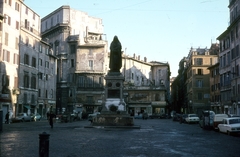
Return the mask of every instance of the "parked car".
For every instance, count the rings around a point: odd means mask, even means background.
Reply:
[[[31,116],[29,115],[26,114],[28,113],[18,113],[16,117],[11,120],[14,122],[20,122],[31,121]]]
[[[176,113],[176,111],[171,111],[170,115],[171,117],[172,119]]]
[[[190,124],[191,123],[199,123],[199,117],[195,114],[188,114],[186,118],[185,119],[186,123]]]
[[[160,119],[160,117],[161,115],[157,113],[153,113],[155,114],[149,115],[149,118],[154,119]]]
[[[148,119],[148,113],[144,112],[142,115],[142,119]]]
[[[228,117],[240,117],[239,115],[233,114],[228,114]]]
[[[173,121],[179,121],[181,118],[181,114],[177,113],[173,115]]]
[[[167,114],[163,113],[161,114],[160,115],[160,119],[165,119],[169,116]]]
[[[222,122],[224,118],[228,118],[228,115],[226,114],[216,114],[214,115],[213,124],[213,128],[214,130],[218,130],[218,124],[222,123]]]
[[[33,113],[30,114],[31,118],[31,121],[40,121],[41,117],[42,116],[38,113],[35,114]]]
[[[96,113],[89,114],[88,117],[88,121],[93,122],[93,118],[97,116],[97,115],[101,113],[99,112],[94,112]]]
[[[222,123],[218,125],[219,132],[226,133],[229,135],[233,134],[234,133],[240,133],[240,118],[238,117],[234,117],[230,118],[224,118]]]
[[[142,119],[143,118],[143,114],[141,112],[140,114],[134,115],[134,119]]]
[[[180,123],[186,123],[186,119],[188,115],[189,114],[182,114],[180,118]]]
[[[38,113],[37,112],[34,116],[34,121],[40,121],[41,119],[41,115]]]

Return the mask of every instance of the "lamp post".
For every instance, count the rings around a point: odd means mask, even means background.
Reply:
[[[189,100],[188,111],[189,114],[190,112],[190,107],[191,109],[190,105],[192,104],[192,100]]]

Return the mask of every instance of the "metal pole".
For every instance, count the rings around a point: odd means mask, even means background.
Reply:
[[[41,133],[43,134],[39,134],[39,157],[49,157],[49,138],[50,134],[48,134],[45,132]]]

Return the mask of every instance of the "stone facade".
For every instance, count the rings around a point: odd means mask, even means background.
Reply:
[[[205,48],[191,48],[191,49],[188,56],[187,69],[187,78],[186,82],[187,88],[188,108],[189,113],[196,113],[200,115],[202,110],[206,109],[210,109],[210,86],[209,79],[210,73],[208,69],[208,67],[213,65],[217,63],[218,61],[218,53],[209,49]]]
[[[23,3],[21,0],[11,0],[2,2],[1,13],[6,17],[2,27],[2,29],[4,36],[4,45],[1,50],[1,77],[4,78],[4,86],[1,86],[1,92],[4,88],[7,93],[0,94],[10,98],[8,104],[2,103],[1,107],[6,108],[6,110],[12,111],[13,117],[18,113],[25,112],[29,114],[39,112],[41,116],[45,116],[46,112],[50,107],[49,103],[55,106],[55,81],[56,57],[50,55],[50,45],[42,40],[41,42],[40,31],[40,16]],[[41,83],[43,79],[45,83]]]
[[[90,17],[87,13],[75,10],[67,6],[62,6],[45,17],[41,21],[42,27],[41,31],[43,39],[47,38],[53,49],[54,54],[58,57],[57,70],[57,113],[67,112],[71,112],[74,110],[83,111],[83,117],[90,113],[101,111],[104,98],[106,94],[104,89],[105,83],[104,77],[108,73],[109,67],[109,63],[108,42],[104,38],[102,21],[100,18]],[[148,63],[146,58],[142,61],[139,56],[135,56],[131,57],[123,54],[121,72],[124,77],[124,86],[126,87],[125,96],[128,95],[128,86],[140,86],[149,87],[150,92],[154,86],[154,92],[158,91],[159,97],[164,93],[164,100],[160,103],[154,98],[153,100],[158,102],[153,103],[157,106],[160,105],[161,107],[166,108],[169,97],[169,81],[170,71],[168,63],[154,62]],[[150,103],[153,99],[148,99]],[[152,109],[148,112],[152,114]],[[126,96],[125,99],[129,99]]]
[[[20,7],[22,4],[22,2],[18,0],[13,0],[11,1],[1,1],[0,8],[0,13],[4,16],[3,21],[1,27],[1,31],[2,37],[0,42],[2,45],[1,44],[0,55],[0,75],[1,79],[0,84],[0,92],[1,96],[0,101],[0,106],[3,110],[3,114],[5,115],[7,111],[10,111],[10,117],[15,115],[16,111],[15,104],[16,106],[17,100],[17,95],[19,94],[18,89],[18,82],[19,76],[18,72],[19,64],[18,57],[19,59],[19,42],[21,23],[21,12]],[[17,7],[15,9],[15,3]]]
[[[53,48],[54,54],[58,56],[57,71],[57,113],[60,114],[64,112],[69,113],[78,107],[78,111],[83,111],[83,116],[89,113],[99,110],[102,104],[103,90],[104,81],[102,81],[107,70],[107,64],[106,60],[107,56],[107,42],[104,40],[102,20],[100,18],[90,17],[87,13],[75,10],[67,6],[62,6],[42,19],[42,27],[41,31],[43,40],[46,37]]]
[[[215,112],[215,114],[222,113],[224,113],[224,109],[222,105],[221,107],[220,101],[221,103],[220,87],[220,83],[219,66],[219,62],[215,64],[216,65],[211,66],[208,68],[210,72],[210,98],[211,106],[211,110]]]
[[[125,78],[124,87],[124,91],[125,101],[127,105],[127,112],[133,116],[135,116],[141,113],[145,112],[149,115],[156,114],[165,114],[169,112],[168,106],[170,101],[170,68],[168,63],[156,62],[157,61],[150,62],[146,62],[148,58],[144,58],[144,60],[140,60],[140,56],[136,57],[134,53],[133,57],[127,56],[123,56],[123,60],[122,62],[124,66],[122,67],[121,71]]]
[[[221,92],[221,104],[224,108],[224,113],[231,114],[235,114],[240,115],[240,67],[239,69],[240,63],[240,59],[239,46],[240,42],[239,31],[239,24],[240,22],[239,17],[239,13],[240,11],[238,6],[240,5],[240,0],[230,0],[228,8],[229,8],[230,21],[230,25],[226,29],[218,38],[220,42],[220,52],[219,57],[220,61],[219,68]]]

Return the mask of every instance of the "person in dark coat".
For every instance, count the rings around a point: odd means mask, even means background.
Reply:
[[[54,111],[50,111],[50,113],[48,115],[49,125],[50,123],[51,128],[53,128],[53,118],[56,118],[56,115],[52,112]]]
[[[9,124],[9,112],[7,112],[7,114],[5,116],[5,124]]]

